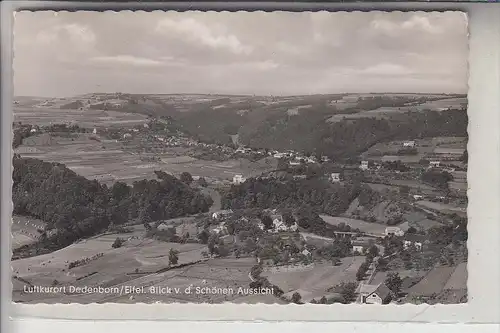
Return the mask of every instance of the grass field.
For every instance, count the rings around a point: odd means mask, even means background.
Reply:
[[[333,225],[337,225],[341,223],[348,225],[352,228],[359,229],[363,232],[374,234],[378,234],[383,235],[385,231],[386,225],[375,223],[366,222],[361,220],[352,219],[343,217],[334,217],[326,215],[320,215],[323,220],[327,223]]]
[[[41,126],[65,123],[77,124],[81,127],[132,127],[136,125],[141,125],[147,122],[147,117],[139,114],[120,112],[115,111],[93,110],[88,109],[84,110],[63,109],[57,108],[17,107],[14,107],[14,121],[19,122]]]
[[[45,224],[43,221],[32,218],[30,218],[19,216],[13,216],[12,219],[11,229],[12,239],[11,248],[15,249],[28,244],[34,243],[40,234],[37,230],[42,230],[45,228]]]
[[[459,303],[467,294],[467,263],[460,263],[459,265],[451,267],[436,267],[429,272],[416,284],[408,290],[408,297],[412,298],[419,297],[429,297],[439,295],[438,301],[442,303]]]
[[[360,265],[364,262],[365,258],[361,256],[357,257],[348,257],[343,259],[341,265],[334,266],[330,263],[321,263],[293,271],[284,270],[281,272],[265,272],[261,275],[267,277],[271,283],[279,287],[289,296],[296,292],[300,293],[304,302],[321,297],[328,294],[328,289],[342,282],[347,282],[356,281],[356,273]]]
[[[429,209],[434,211],[438,211],[445,214],[457,214],[462,216],[466,216],[467,212],[467,211],[466,207],[459,207],[447,204],[423,200],[415,203],[418,206]]]
[[[176,175],[186,171],[195,176],[225,180],[231,180],[235,174],[241,174],[247,177],[253,176],[274,169],[277,162],[273,159],[266,159],[254,162],[242,159],[219,162],[200,160],[187,156],[179,155],[179,149],[173,148],[162,154],[156,155],[161,158],[161,162],[143,162],[139,154],[132,154],[124,150],[121,143],[112,141],[100,142],[91,139],[91,135],[83,134],[75,138],[52,137],[47,134],[43,134],[28,138],[14,151],[24,157],[37,158],[46,161],[63,163],[69,168],[88,179],[96,179],[104,183],[110,184],[116,181],[131,183],[138,180],[155,178],[153,170],[161,170]]]

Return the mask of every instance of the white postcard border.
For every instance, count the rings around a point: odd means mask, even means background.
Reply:
[[[469,249],[468,280],[469,303],[460,305],[410,305],[362,306],[354,304],[346,305],[302,305],[190,304],[136,304],[132,305],[114,304],[100,304],[82,305],[78,304],[36,305],[10,304],[11,285],[10,278],[10,251],[2,251],[2,308],[9,305],[11,317],[23,317],[84,320],[188,320],[287,321],[358,321],[379,322],[494,323],[499,321],[500,311],[500,290],[499,286],[500,274],[498,255],[500,251],[500,217],[498,204],[500,197],[500,130],[500,82],[499,78],[500,32],[500,6],[493,4],[461,4],[460,8],[468,12],[470,37],[469,84],[469,141],[468,145],[469,159],[468,184],[469,205],[468,210]],[[1,208],[3,249],[9,248],[10,241],[11,187],[12,164],[11,135],[12,114],[11,110],[12,70],[6,63],[10,63],[11,54],[3,47],[2,55],[4,74],[2,78],[2,112],[1,116],[2,168],[2,197]],[[9,43],[12,36],[7,36],[12,20],[10,13],[2,11],[2,44]],[[419,4],[421,9],[432,10],[432,4]]]

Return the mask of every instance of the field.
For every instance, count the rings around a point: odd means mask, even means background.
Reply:
[[[129,183],[138,180],[155,178],[153,170],[161,170],[176,175],[186,171],[195,176],[225,180],[231,180],[235,174],[241,174],[247,177],[271,170],[276,162],[270,159],[253,162],[244,159],[230,160],[223,162],[216,162],[196,159],[188,156],[179,156],[179,149],[173,148],[157,156],[162,159],[158,162],[146,162],[142,160],[140,155],[127,152],[121,143],[111,140],[101,140],[101,142],[91,139],[91,135],[82,134],[75,138],[52,137],[48,134],[43,134],[24,139],[23,144],[14,151],[24,157],[37,158],[46,161],[63,163],[69,168],[88,179],[96,179],[104,183],[110,184],[116,181],[123,181]]]
[[[348,225],[352,228],[359,229],[363,232],[378,235],[383,235],[385,231],[386,226],[382,224],[366,222],[361,220],[352,219],[343,217],[334,217],[326,215],[321,215],[321,218],[327,223],[333,225],[337,225],[341,223]]]
[[[12,219],[11,229],[12,237],[12,249],[15,249],[24,245],[30,244],[36,241],[36,240],[40,234],[37,230],[43,230],[45,226],[44,222],[33,218],[29,218],[21,216],[13,216]]]
[[[426,274],[426,276],[418,283],[408,290],[408,297],[428,297],[448,291],[453,291],[466,290],[467,286],[467,263],[462,263],[453,267],[436,267]]]
[[[459,207],[447,204],[423,200],[415,203],[418,206],[429,209],[434,211],[438,211],[445,214],[457,214],[462,216],[466,216],[466,210],[468,210],[464,207]]]
[[[285,296],[290,296],[297,291],[302,296],[302,300],[307,302],[313,299],[318,299],[328,294],[327,289],[336,285],[342,282],[347,282],[356,281],[356,273],[360,265],[364,262],[365,258],[361,256],[357,257],[348,257],[343,259],[341,265],[334,266],[330,263],[320,263],[305,267],[302,269],[298,268],[294,270],[270,271],[262,273],[262,276],[266,276],[271,283],[278,286],[285,292]]]
[[[14,121],[19,122],[41,126],[64,123],[69,124],[77,124],[81,127],[95,127],[99,128],[106,127],[132,127],[136,125],[141,125],[147,122],[147,117],[139,114],[120,112],[115,111],[93,110],[88,109],[84,110],[62,109],[56,108],[18,107],[14,107]]]
[[[467,98],[451,98],[447,97],[434,101],[430,101],[419,104],[416,104],[399,107],[382,107],[372,110],[362,110],[349,114],[338,114],[334,115],[327,120],[329,122],[336,122],[344,120],[342,119],[372,118],[372,117],[380,119],[388,118],[392,115],[405,112],[420,112],[425,110],[438,111],[442,111],[448,109],[461,109],[465,107],[467,103]],[[353,101],[342,100],[331,104],[339,110],[356,107],[357,103]]]
[[[432,138],[428,138],[415,140],[416,144],[415,148],[419,154],[415,155],[397,155],[398,151],[403,148],[403,141],[394,141],[376,144],[367,151],[362,154],[362,157],[370,160],[391,161],[399,160],[405,163],[418,163],[422,158],[439,159],[439,155],[456,155],[456,158],[460,158],[467,146],[467,138],[463,137],[436,137]]]
[[[127,234],[105,234],[82,241],[52,253],[18,260],[12,262],[13,275],[17,281],[22,280],[38,286],[51,286],[56,280],[58,285],[89,286],[114,286],[122,284],[139,286],[157,279],[161,281],[169,279],[168,285],[183,283],[192,283],[203,280],[225,283],[224,281],[239,281],[242,286],[247,287],[249,282],[248,272],[255,263],[254,259],[241,259],[237,260],[223,259],[214,260],[206,264],[202,262],[197,264],[156,274],[160,270],[165,269],[168,265],[168,251],[173,248],[179,251],[179,264],[188,264],[203,261],[201,252],[206,250],[206,246],[199,244],[189,244],[168,243],[147,239],[142,239],[143,230],[138,230]],[[14,290],[14,300],[45,301],[45,297],[57,299],[57,295],[35,294],[37,296],[23,294]],[[91,258],[100,253],[104,254],[100,257],[95,258],[83,265],[69,269],[68,264],[73,261]],[[118,236],[126,240],[125,245],[120,248],[114,249],[110,246]],[[114,295],[82,295],[82,300],[99,301],[100,297],[110,297]]]

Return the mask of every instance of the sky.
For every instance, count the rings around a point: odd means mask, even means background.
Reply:
[[[433,13],[415,12],[333,12],[300,13],[284,12],[153,12],[42,12],[19,12],[15,14],[14,35],[14,95],[23,96],[65,97],[94,92],[110,92],[164,94],[186,93],[280,95],[319,94],[355,92],[467,93],[468,30],[466,14],[458,12]]]

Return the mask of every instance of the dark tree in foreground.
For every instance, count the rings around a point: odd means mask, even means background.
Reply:
[[[396,296],[400,294],[402,284],[402,280],[398,273],[393,272],[388,274],[386,280],[385,279],[385,284]]]
[[[262,218],[262,222],[266,230],[272,229],[273,227],[273,221],[271,217],[267,215],[264,215]]]
[[[169,252],[169,265],[176,265],[178,262],[178,256],[179,252],[176,250],[172,248],[171,248]]]
[[[302,297],[301,296],[298,292],[295,292],[292,296],[291,301],[296,304],[300,304],[301,302]]]
[[[191,174],[187,172],[183,172],[180,176],[180,180],[183,182],[187,184],[191,184],[193,180],[192,176]]]
[[[122,247],[122,246],[124,242],[124,240],[120,238],[116,238],[112,245],[112,248],[118,248]]]
[[[342,295],[343,299],[344,299],[345,303],[350,303],[354,301],[356,297],[356,295],[357,283],[353,282],[342,282],[342,283],[338,285],[334,288],[335,292],[337,292]]]

